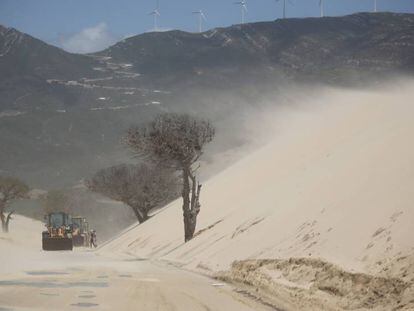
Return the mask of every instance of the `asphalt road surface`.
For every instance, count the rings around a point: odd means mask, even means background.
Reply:
[[[195,311],[202,310],[220,311],[269,310],[271,309],[235,292],[232,287],[209,278],[202,276],[162,263],[131,259],[120,260],[103,258],[87,251],[76,251],[74,252],[43,252],[34,257],[29,268],[21,271],[0,275],[0,311],[11,310],[129,310]]]

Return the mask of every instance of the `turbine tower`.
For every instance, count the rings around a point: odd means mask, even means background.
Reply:
[[[377,10],[377,0],[374,0],[374,11],[376,14]]]
[[[197,10],[199,11],[194,11],[193,14],[197,14],[198,16],[198,30],[200,34],[202,31],[202,24],[203,20],[206,21],[208,20],[206,19],[205,15],[202,10]]]
[[[320,12],[320,17],[324,17],[324,0],[319,0]]]
[[[157,31],[158,29],[158,17],[160,16],[159,9],[159,0],[157,0],[156,3],[156,7],[153,11],[148,14],[153,16],[154,26],[154,31]]]
[[[283,0],[283,19],[287,18],[286,17],[286,11],[287,5],[286,0]],[[275,0],[276,2],[280,2],[282,0]],[[292,4],[293,4],[290,0],[288,1]]]
[[[235,2],[234,4],[240,5],[241,9],[241,24],[244,24],[245,20],[245,14],[247,11],[247,5],[246,1],[242,0],[243,1]]]

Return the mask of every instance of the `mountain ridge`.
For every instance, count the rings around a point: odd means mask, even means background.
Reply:
[[[125,39],[100,52],[88,54],[72,54],[13,29],[0,27],[0,69],[0,143],[7,152],[0,153],[1,173],[23,177],[38,187],[46,188],[52,185],[67,186],[103,167],[128,160],[129,155],[119,143],[119,138],[130,125],[144,123],[160,112],[170,111],[200,114],[217,122],[217,126],[228,129],[228,116],[242,114],[245,108],[254,109],[270,93],[283,97],[284,87],[296,83],[356,86],[367,83],[371,84],[401,74],[414,76],[414,14],[402,13],[360,13],[339,17],[288,19],[217,28],[199,34],[180,31],[146,33]],[[230,149],[245,138],[234,138],[225,148]],[[234,129],[224,134],[239,131]]]
[[[148,40],[152,40],[154,46],[150,45],[149,52],[153,53],[158,57],[177,60],[174,48],[182,52],[178,47],[186,42],[190,49],[197,45],[207,45],[211,50],[218,47],[230,50],[233,54],[229,55],[223,54],[228,62],[232,58],[236,59],[239,65],[241,59],[236,56],[245,56],[249,61],[256,60],[265,60],[270,62],[285,61],[277,51],[288,52],[283,44],[293,47],[305,36],[318,35],[321,40],[335,40],[331,33],[340,34],[343,40],[349,40],[355,44],[358,37],[374,35],[378,36],[378,32],[385,31],[390,35],[398,35],[400,31],[407,32],[412,40],[413,32],[408,30],[414,25],[414,15],[406,13],[358,13],[339,17],[279,19],[271,22],[260,22],[213,29],[200,34],[180,31],[174,31],[154,33],[148,33],[131,37],[120,42],[97,54],[108,56],[118,60],[131,61],[131,46],[135,46],[134,53],[145,48],[144,43],[148,44]],[[158,49],[160,42],[173,41],[168,43],[173,49]],[[188,60],[194,55],[190,53],[181,53],[182,57]],[[318,36],[309,38],[309,42],[300,42],[299,44],[311,45],[310,39],[318,39]],[[248,51],[241,55],[239,51],[244,49]],[[143,58],[150,53],[138,55]],[[212,57],[207,60],[219,61]],[[398,20],[402,21],[399,25],[395,24]],[[359,47],[366,47],[369,42]],[[379,41],[385,38],[374,38]],[[410,59],[410,67],[414,60]],[[286,63],[291,66],[291,61]],[[210,55],[201,54],[205,57]],[[218,65],[224,64],[220,61]],[[130,49],[123,53],[127,48]],[[354,45],[354,54],[356,48]]]

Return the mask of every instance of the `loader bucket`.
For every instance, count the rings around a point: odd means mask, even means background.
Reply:
[[[73,250],[73,242],[71,238],[53,238],[47,237],[49,238],[43,238],[42,241],[42,246],[43,250],[48,251],[54,251],[69,250]]]

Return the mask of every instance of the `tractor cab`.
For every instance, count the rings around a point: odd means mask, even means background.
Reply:
[[[47,228],[48,227],[55,228],[55,229],[63,227],[69,227],[71,224],[71,219],[69,215],[65,213],[61,212],[54,212],[45,216],[45,220]]]

